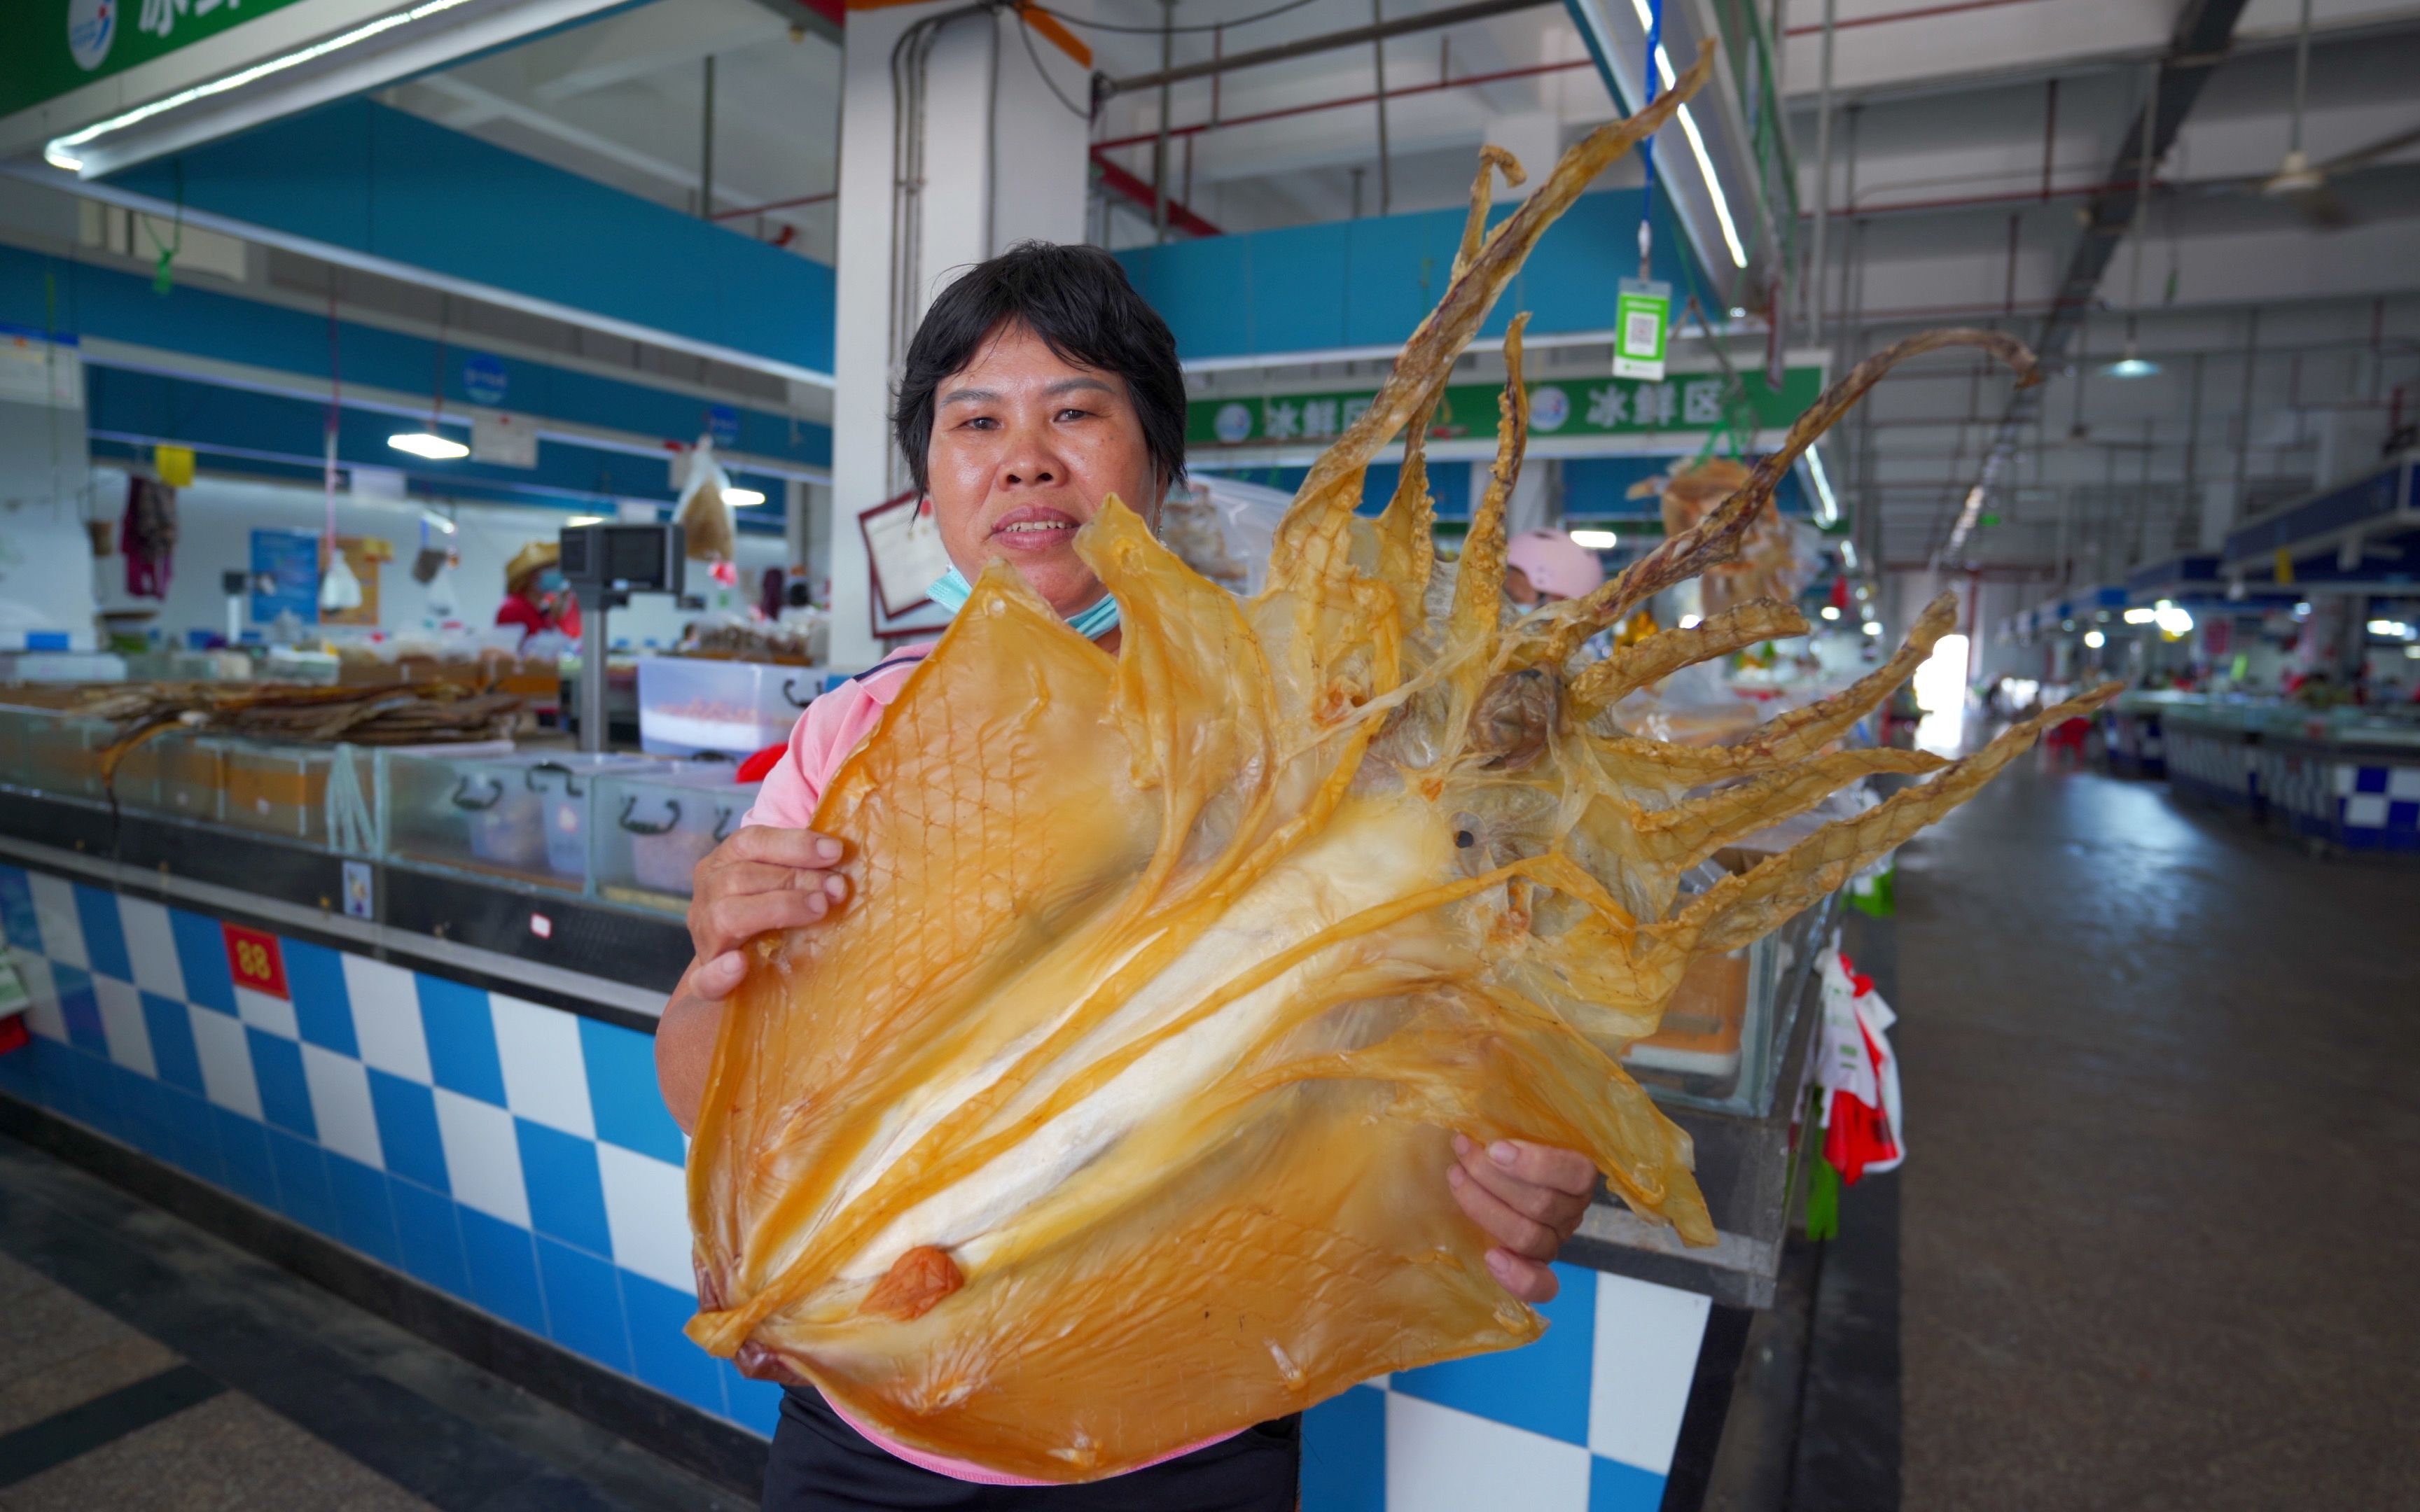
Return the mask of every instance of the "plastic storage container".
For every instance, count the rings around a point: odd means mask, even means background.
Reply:
[[[734,830],[755,798],[761,783],[737,784],[728,764],[710,764],[654,773],[609,776],[598,779],[593,802],[592,873],[598,896],[613,902],[673,912],[684,911],[692,893],[692,873],[699,859]]]
[[[215,822],[221,821],[225,779],[223,743],[180,732],[153,736],[132,748],[117,767],[115,788],[121,807],[181,819]]]
[[[656,770],[662,764],[627,756],[520,753],[465,757],[430,751],[383,753],[381,782],[385,806],[384,852],[391,859],[505,876],[551,887],[580,891],[585,888],[594,782],[606,775]]]
[[[690,755],[706,752],[743,756],[786,740],[800,712],[821,688],[821,673],[817,669],[767,663],[659,656],[638,658],[639,723],[643,750],[657,755]]]

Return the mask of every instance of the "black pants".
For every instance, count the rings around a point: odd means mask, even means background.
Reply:
[[[766,1512],[886,1512],[895,1509],[970,1509],[973,1512],[1295,1512],[1300,1460],[1300,1418],[1296,1415],[1255,1427],[1230,1440],[1127,1475],[1080,1485],[1033,1488],[986,1486],[959,1481],[904,1462],[872,1443],[838,1417],[817,1393],[788,1388],[767,1469],[763,1507]]]

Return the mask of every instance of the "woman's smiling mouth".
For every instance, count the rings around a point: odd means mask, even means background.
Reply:
[[[1063,511],[1040,506],[1024,506],[1008,513],[994,526],[990,533],[991,539],[1005,550],[1031,551],[1059,547],[1070,539],[1081,523]]]

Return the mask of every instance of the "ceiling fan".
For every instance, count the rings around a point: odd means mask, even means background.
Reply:
[[[2288,147],[2278,170],[2264,178],[2245,181],[2235,188],[2249,187],[2265,197],[2288,199],[2318,230],[2337,230],[2352,224],[2354,216],[2329,186],[2329,180],[2420,140],[2419,126],[2317,163],[2312,162],[2303,146],[2311,33],[2311,0],[2302,0],[2300,32],[2297,39],[2294,91]]]

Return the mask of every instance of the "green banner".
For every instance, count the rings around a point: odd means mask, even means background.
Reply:
[[[1673,374],[1660,382],[1614,378],[1558,378],[1529,383],[1532,437],[1647,437],[1662,433],[1700,434],[1752,418],[1755,431],[1783,429],[1812,403],[1822,389],[1820,367],[1788,367],[1778,393],[1768,385],[1761,370],[1741,373],[1740,412],[1728,410],[1721,373]],[[1188,404],[1187,442],[1198,455],[1222,448],[1296,446],[1332,440],[1357,420],[1374,397],[1374,388],[1346,392],[1197,399]],[[1501,386],[1481,383],[1449,386],[1430,435],[1436,440],[1494,436]]]
[[[297,0],[8,0],[7,41],[0,48],[0,117],[13,115],[290,5]]]

